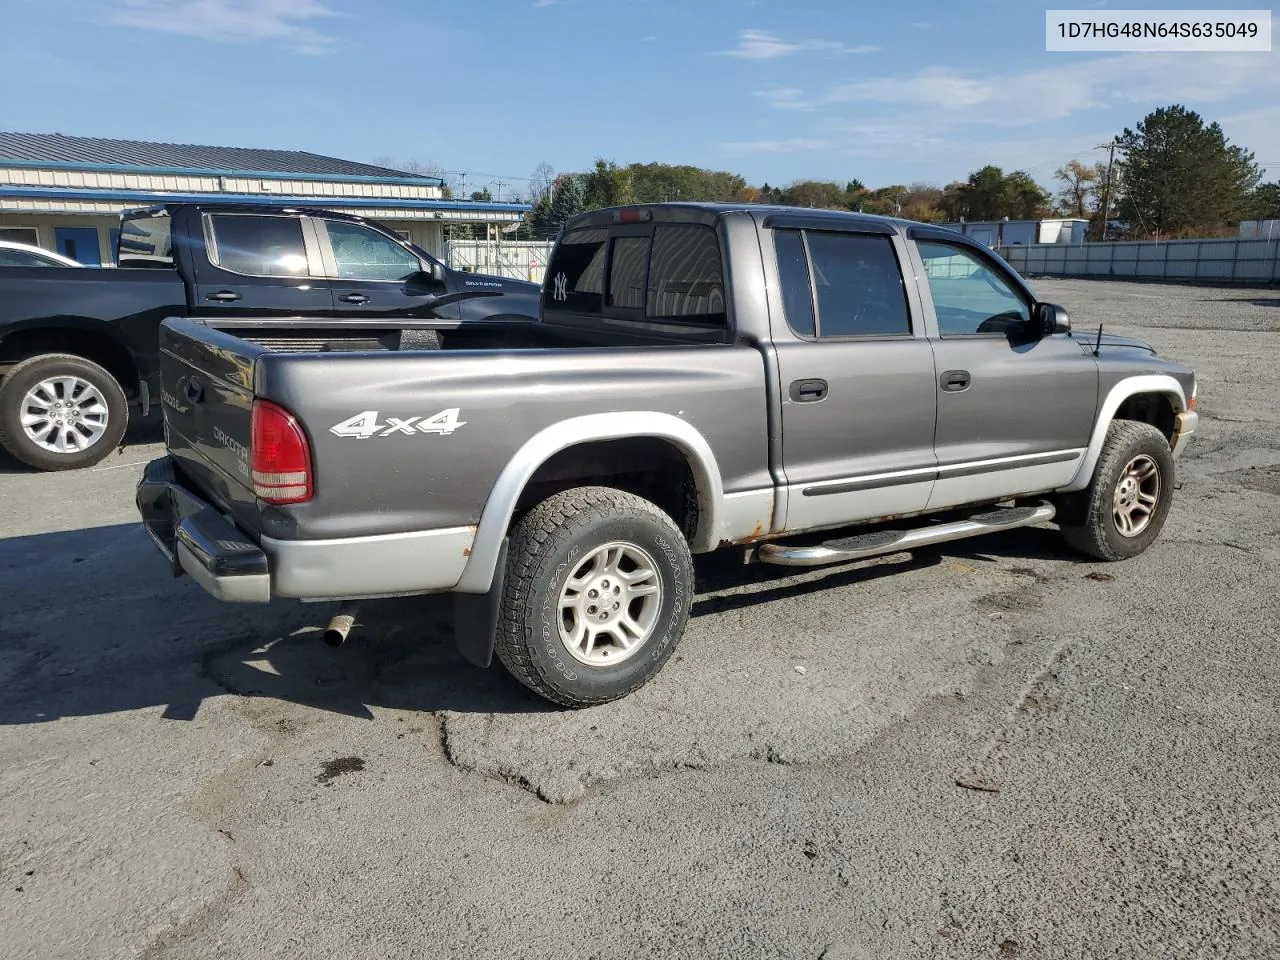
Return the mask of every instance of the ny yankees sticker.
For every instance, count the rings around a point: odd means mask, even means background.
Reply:
[[[553,297],[556,301],[563,302],[567,301],[568,294],[567,289],[568,278],[564,272],[560,272],[554,277],[553,284]]]

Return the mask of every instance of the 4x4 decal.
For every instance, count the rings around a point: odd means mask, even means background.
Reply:
[[[379,411],[374,410],[362,412],[329,428],[330,432],[336,436],[343,437],[367,438],[375,436],[390,436],[427,434],[450,435],[467,422],[459,420],[460,408],[449,408],[429,417],[388,417],[385,423],[379,422]]]

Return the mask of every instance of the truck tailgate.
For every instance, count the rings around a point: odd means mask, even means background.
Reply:
[[[242,528],[255,533],[259,528],[259,510],[252,486],[249,458],[253,396],[253,375],[255,360],[266,349],[192,320],[169,319],[160,328],[160,379],[167,445],[177,467],[220,508],[231,514]]]

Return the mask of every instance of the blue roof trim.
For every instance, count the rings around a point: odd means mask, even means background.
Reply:
[[[235,177],[299,181],[370,183],[417,186],[444,186],[444,178],[431,176],[395,177],[332,174],[292,173],[252,170],[95,163],[33,161],[0,157],[0,167],[59,170],[100,173],[118,173],[167,176]]]
[[[364,198],[215,193],[188,193],[153,191],[110,190],[0,185],[0,196],[21,199],[45,199],[96,202],[114,202],[135,206],[144,206],[171,203],[229,203],[278,207],[317,208],[352,208],[524,213],[531,209],[531,204],[454,200],[419,200],[395,198]]]

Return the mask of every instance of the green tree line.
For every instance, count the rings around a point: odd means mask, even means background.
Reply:
[[[661,163],[620,163],[600,157],[588,171],[556,174],[544,163],[533,175],[527,195],[518,197],[532,205],[517,235],[518,239],[553,238],[568,218],[583,211],[633,203],[692,201],[765,203],[881,214],[928,222],[947,222],[1068,216],[1089,219],[1093,238],[1126,238],[1206,236],[1227,232],[1243,219],[1280,217],[1280,181],[1264,184],[1253,153],[1229,142],[1221,127],[1179,104],[1157,109],[1114,138],[1114,164],[1069,160],[1055,171],[1056,195],[1046,190],[1027,172],[986,165],[964,179],[941,186],[919,182],[870,188],[857,178],[846,181],[798,180],[785,185],[752,185],[737,173]],[[471,194],[475,199],[489,199],[486,192]]]

